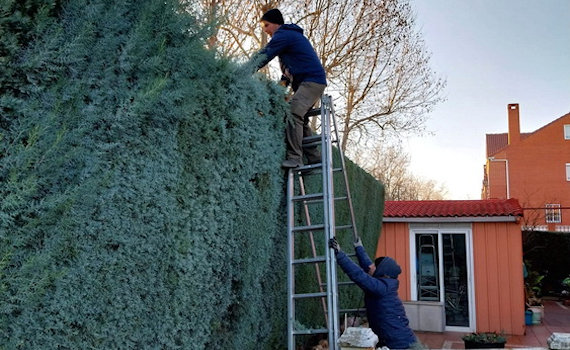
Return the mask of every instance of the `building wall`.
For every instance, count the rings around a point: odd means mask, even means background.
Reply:
[[[497,157],[492,161],[488,159],[487,162],[486,168],[488,172],[487,181],[488,179],[488,196],[484,199],[507,199],[507,182],[506,180],[507,176],[506,172],[507,166],[507,162]]]
[[[477,331],[494,331],[519,335],[524,333],[524,282],[522,273],[522,237],[519,223],[473,223],[473,247],[476,321]],[[376,251],[376,256],[390,256],[396,259],[402,268],[402,273],[399,278],[400,283],[399,296],[404,301],[411,301],[410,270],[410,256],[409,225],[405,223],[396,223],[390,222],[383,224],[382,234],[379,239]]]
[[[522,236],[519,224],[515,223],[473,223],[473,254],[474,264],[475,300],[477,331],[502,331],[508,334],[524,334],[524,313],[525,309],[522,247]]]
[[[383,223],[382,232],[377,244],[375,257],[385,256],[389,256],[396,260],[403,270],[398,279],[400,283],[399,291],[399,295],[402,300],[407,301],[411,300],[410,273],[410,252],[409,231],[409,227],[407,223]]]
[[[523,208],[542,208],[540,209],[525,209],[525,217],[523,225],[546,225],[544,204],[559,204],[563,207],[570,207],[570,182],[566,178],[566,164],[570,162],[570,140],[564,140],[564,124],[570,124],[570,114],[567,114],[531,134],[518,142],[512,143],[501,151],[493,155],[496,160],[487,160],[486,168],[488,183],[487,191],[484,191],[487,199],[492,198],[507,199],[507,177],[504,159],[508,159],[508,180],[510,197],[518,199]],[[556,225],[570,225],[570,210],[562,208],[561,215],[562,222]],[[509,136],[511,140],[521,136],[517,135]]]

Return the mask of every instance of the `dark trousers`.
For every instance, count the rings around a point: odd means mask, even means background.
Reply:
[[[306,121],[304,116],[320,98],[325,89],[326,85],[310,82],[302,82],[290,101],[290,107],[292,118],[287,123],[286,131],[287,151],[287,159],[296,161],[301,164],[303,163],[303,153],[307,158],[308,164],[321,162],[321,156],[316,146],[315,147],[305,148],[304,153],[302,146],[302,139],[307,136],[311,136],[313,133],[308,124],[308,117]]]

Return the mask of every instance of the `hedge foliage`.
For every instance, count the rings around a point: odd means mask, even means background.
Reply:
[[[204,49],[209,30],[172,0],[89,1],[11,0],[1,4],[0,187],[0,349],[199,349],[209,347],[235,349],[285,349],[286,309],[284,174],[279,165],[284,155],[283,122],[287,109],[280,86],[245,74],[232,63]],[[372,245],[379,229],[381,197],[376,197],[362,222],[372,225],[365,238]],[[381,186],[367,178],[372,190],[381,194]],[[353,176],[367,176],[357,169]]]

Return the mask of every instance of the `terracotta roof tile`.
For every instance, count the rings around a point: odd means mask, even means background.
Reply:
[[[491,156],[504,147],[508,144],[508,134],[506,133],[502,133],[500,134],[486,134],[486,143],[487,157]]]
[[[488,200],[448,200],[414,201],[385,201],[384,217],[474,217],[497,216],[522,216],[522,209],[517,199],[510,199],[506,200],[500,199],[492,199]]]
[[[496,153],[508,145],[508,133],[502,133],[498,134],[486,134],[486,145],[487,157],[489,157]],[[533,133],[521,133],[521,140],[526,138]]]

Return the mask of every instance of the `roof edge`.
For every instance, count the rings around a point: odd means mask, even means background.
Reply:
[[[535,130],[531,132],[520,133],[521,139],[520,138],[521,141],[534,135],[541,131],[543,129],[544,129],[566,117],[570,116],[570,113],[567,113],[563,115],[542,126]],[[487,157],[489,157],[501,152],[508,148],[510,145],[508,144],[498,149],[493,153],[487,153]],[[487,140],[487,135],[508,135],[508,131],[503,133],[486,133],[486,142]]]
[[[508,216],[500,216],[478,217],[412,217],[384,217],[382,222],[416,222],[414,223],[423,222],[454,223],[465,222],[516,222],[519,217],[510,215]]]

